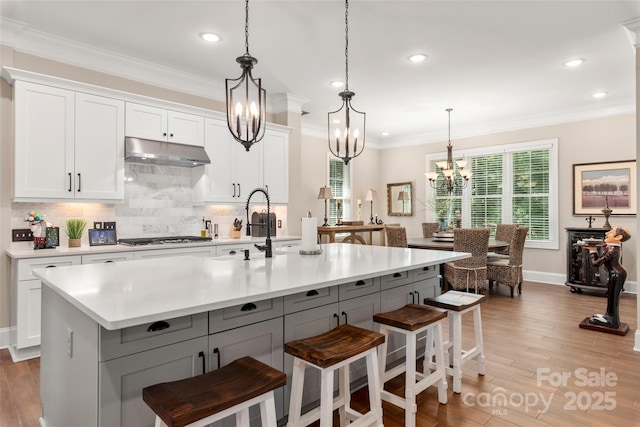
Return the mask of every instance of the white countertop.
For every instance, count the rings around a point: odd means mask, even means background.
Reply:
[[[267,259],[257,256],[250,261],[192,257],[181,257],[83,265],[34,270],[33,274],[41,279],[44,285],[48,286],[104,328],[112,330],[286,295],[443,263],[469,257],[467,253],[335,243],[322,245],[323,253],[318,255],[301,255],[295,252],[275,252],[273,258]]]
[[[226,238],[220,238],[209,241],[196,243],[179,243],[148,245],[131,246],[119,244],[115,245],[90,246],[88,243],[78,248],[70,248],[66,246],[59,246],[55,248],[34,250],[32,242],[14,243],[6,252],[9,257],[15,259],[22,259],[77,255],[82,255],[121,252],[141,251],[200,247],[245,244],[245,243],[252,244],[257,243],[261,245],[265,243],[266,237],[258,237],[242,236],[238,239]],[[295,240],[300,240],[301,236],[275,236],[271,238],[273,242]]]

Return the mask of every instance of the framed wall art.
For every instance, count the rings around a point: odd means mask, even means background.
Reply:
[[[578,164],[573,164],[573,215],[601,215],[606,205],[612,210],[611,215],[637,215],[637,198],[638,192],[636,188],[636,160]]]

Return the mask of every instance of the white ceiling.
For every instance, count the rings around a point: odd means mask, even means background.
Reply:
[[[447,107],[452,107],[451,138],[626,113],[635,112],[635,55],[630,34],[621,24],[640,17],[640,1],[387,1],[351,0],[349,7],[349,89],[355,92],[354,107],[367,113],[367,140],[380,146],[447,140]],[[0,1],[3,43],[22,51],[213,98],[224,99],[224,78],[237,78],[241,71],[234,59],[244,53],[244,1]],[[302,105],[305,129],[325,133],[327,112],[338,109],[341,101],[330,82],[345,79],[344,1],[286,1],[252,0],[249,5],[250,14],[249,51],[259,60],[253,75],[261,78],[269,96],[286,92],[308,100]],[[222,35],[222,43],[208,44],[197,36],[208,30]],[[421,64],[408,63],[408,55],[419,52],[429,57]],[[575,57],[587,60],[581,67],[567,68],[562,63]],[[609,95],[597,100],[590,95],[604,90]]]

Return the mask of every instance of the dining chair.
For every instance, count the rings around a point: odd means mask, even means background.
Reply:
[[[459,229],[454,229],[454,237],[453,250],[457,252],[466,252],[471,253],[471,257],[449,263],[444,263],[444,282],[445,290],[452,289],[458,290],[465,289],[468,291],[471,287],[477,293],[486,289],[487,271],[487,260],[488,244],[490,232],[489,228],[477,229],[461,228]]]
[[[406,228],[401,226],[391,226],[387,225],[385,228],[385,232],[386,236],[387,246],[392,247],[397,247],[408,248]]]
[[[510,249],[508,259],[500,258],[490,258],[487,262],[487,276],[490,288],[494,282],[508,285],[510,288],[511,299],[514,295],[514,288],[518,286],[518,293],[522,294],[522,283],[523,279],[522,266],[523,252],[527,234],[529,228],[525,226],[517,226],[510,242]]]
[[[439,224],[436,222],[423,222],[422,225],[423,237],[426,238],[430,238],[432,237],[434,232],[438,232],[439,230]]]
[[[496,229],[495,239],[500,241],[511,242],[513,236],[515,231],[518,226],[515,224],[501,224],[497,224]],[[508,246],[504,248],[499,248],[494,250],[495,256],[500,257],[500,255],[504,255],[500,258],[508,258],[509,252],[509,248]],[[494,254],[491,255],[494,256]]]

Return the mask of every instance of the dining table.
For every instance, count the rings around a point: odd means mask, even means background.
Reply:
[[[454,244],[453,240],[449,241],[427,237],[416,237],[414,238],[408,238],[407,241],[409,248],[452,251]],[[495,251],[496,249],[500,249],[508,247],[509,243],[505,241],[496,240],[490,237],[488,244],[488,251]]]

